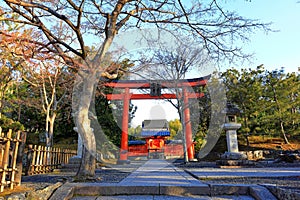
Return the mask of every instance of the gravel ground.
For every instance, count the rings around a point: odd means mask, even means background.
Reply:
[[[48,174],[40,174],[28,176],[22,176],[22,180],[21,185],[22,188],[26,188],[32,190],[39,190],[54,184],[58,182],[64,182],[68,180],[71,180],[73,175],[70,173],[66,173],[58,174],[50,173]]]
[[[25,188],[29,188],[35,190],[39,190],[49,186],[58,182],[65,182],[67,181],[72,182],[74,177],[76,174],[76,172],[60,172],[58,173],[39,174],[35,175],[27,176],[22,176],[22,182],[21,186]],[[96,177],[94,180],[90,180],[90,181],[106,183],[115,183],[119,182],[125,178],[132,172],[135,170],[145,162],[138,162],[134,161],[129,165],[118,165],[103,167],[99,169],[96,169]]]
[[[22,177],[22,182],[21,186],[27,188],[29,188],[37,190],[42,189],[50,185],[54,184],[58,182],[73,182],[74,177],[77,173],[70,173],[60,172],[62,173],[58,173],[38,174],[39,175],[26,176]],[[91,180],[88,181],[91,182],[96,182],[111,183],[115,183],[119,182],[129,175],[131,173],[129,172],[118,171],[116,170],[110,169],[106,169],[104,170],[97,170],[96,177],[95,179]]]

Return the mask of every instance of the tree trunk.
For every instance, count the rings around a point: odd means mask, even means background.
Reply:
[[[56,113],[55,113],[50,117],[48,118],[48,122],[46,123],[49,123],[49,129],[46,134],[46,145],[47,147],[51,147],[53,146],[53,142],[54,126],[55,119],[56,117]]]
[[[249,131],[248,123],[248,119],[245,115],[243,118],[244,118],[244,122],[245,126],[247,129],[246,138],[247,148],[249,149],[250,148],[249,135],[248,129]]]
[[[289,144],[289,142],[287,138],[285,133],[283,121],[281,119],[280,121],[281,133],[283,137],[285,144]]]
[[[50,114],[50,110],[49,105],[46,110],[46,114],[45,127],[45,134],[46,146],[49,147],[50,145],[49,132],[49,128]]]
[[[95,157],[92,152],[91,154],[90,152],[85,146],[84,144],[83,146],[82,157],[80,167],[78,171],[76,177],[77,175],[78,180],[82,180],[92,178],[94,178],[95,174],[95,171],[96,161]]]
[[[280,125],[281,133],[283,137],[285,144],[289,144],[289,142],[286,136],[284,128],[284,124],[283,117],[280,105],[278,101],[277,94],[275,89],[273,85],[272,84],[272,89],[274,97],[274,100],[276,104],[278,112],[279,112],[280,118],[279,116]]]
[[[94,73],[84,74],[83,76],[79,76],[78,84],[76,84],[75,89],[76,90],[73,94],[73,98],[75,98],[75,112],[75,122],[77,129],[78,134],[81,136],[83,144],[82,159],[80,167],[77,173],[77,177],[82,180],[83,179],[90,178],[94,177],[95,173],[96,162],[95,158],[96,152],[96,141],[93,130],[91,127],[91,122],[89,118],[89,114],[91,102],[94,95],[95,81],[97,77],[95,71]]]
[[[18,105],[18,120],[20,123],[21,119],[21,106],[22,106],[20,102]],[[19,98],[19,97],[18,96],[18,98]]]
[[[250,149],[250,144],[249,137],[249,133],[246,133],[246,137],[247,149]]]
[[[83,61],[85,64],[85,66],[81,66],[74,84],[72,100],[72,109],[74,113],[75,123],[78,134],[80,134],[83,143],[83,147],[81,164],[76,176],[79,180],[95,177],[96,161],[96,140],[93,129],[91,127],[91,122],[89,118],[90,107],[93,99],[96,86],[98,82],[98,75],[101,70],[105,68],[104,64],[101,62],[104,57],[107,51],[111,44],[116,32],[112,32],[108,35],[103,44],[99,49],[96,55],[92,61]],[[101,63],[104,65],[99,65]]]

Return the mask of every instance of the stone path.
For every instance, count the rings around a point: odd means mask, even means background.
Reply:
[[[190,175],[181,169],[175,167],[171,164],[164,160],[149,160],[143,165],[120,182],[120,185],[124,185],[141,186],[139,185],[148,186],[158,186],[156,187],[163,186],[207,186],[203,184],[198,180],[194,178]]]
[[[188,169],[189,172],[195,176],[199,178],[230,178],[249,177],[281,177],[292,176],[296,176],[300,177],[300,168],[296,167],[290,167],[288,168],[284,167],[281,167],[277,168],[235,168],[231,169],[211,168],[192,168]]]
[[[168,199],[172,200],[181,199],[206,199],[210,200],[221,199],[243,199],[247,200],[258,199],[267,199],[269,200],[276,199],[266,188],[256,185],[205,184],[198,180],[182,169],[178,168],[164,160],[150,160],[133,172],[127,177],[118,183],[66,183],[56,191],[50,199],[53,200],[69,199],[76,200],[124,199],[128,199],[132,200],[137,199]]]

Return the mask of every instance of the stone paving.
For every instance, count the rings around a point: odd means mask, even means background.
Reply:
[[[189,168],[187,171],[195,176],[199,178],[230,178],[249,177],[274,177],[295,176],[300,176],[300,168],[296,167],[290,167],[288,168],[284,167],[281,167],[277,168],[235,168],[231,169],[213,168]]]
[[[207,186],[203,184],[198,180],[194,178],[181,169],[175,167],[171,164],[163,160],[150,160],[143,165],[131,174],[126,178],[120,182],[120,185],[134,185],[138,186],[142,185],[147,186]]]
[[[247,200],[254,199],[269,200],[276,199],[265,187],[257,185],[251,185],[209,184],[205,184],[192,176],[183,170],[164,160],[149,160],[128,176],[119,183],[66,183],[55,192],[50,199],[52,200],[69,199],[75,200],[126,199],[134,200],[135,199],[168,199],[172,200],[181,199],[206,199],[210,200],[221,199],[243,199]],[[201,169],[193,169],[197,177],[202,172]],[[209,172],[208,170],[204,172],[204,174]],[[213,171],[217,170],[209,168]]]

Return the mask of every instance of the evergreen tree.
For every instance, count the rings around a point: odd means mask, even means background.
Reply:
[[[250,133],[251,134],[259,133],[261,131],[259,119],[261,114],[260,111],[260,101],[262,93],[262,73],[264,69],[262,65],[253,70],[251,69],[243,69],[239,71],[235,69],[230,69],[223,73],[222,74],[223,79],[225,84],[227,88],[227,97],[230,102],[238,106],[241,110],[240,119],[243,127],[238,131],[246,136],[247,144],[249,145],[248,137]]]
[[[266,71],[262,65],[253,70],[251,69],[243,69],[239,71],[235,69],[230,69],[221,74],[226,86],[226,90],[228,100],[239,107],[242,111],[240,119],[242,126],[239,132],[247,136],[250,134],[268,134],[272,136],[277,136],[281,135],[285,142],[285,143],[289,143],[287,135],[296,135],[299,131],[299,83],[299,75],[293,73],[285,74],[284,69],[271,71]],[[249,145],[248,138],[247,141]]]
[[[264,80],[264,97],[265,105],[264,110],[266,114],[262,120],[269,125],[269,131],[276,135],[279,132],[287,145],[289,142],[287,135],[287,133],[291,133],[289,127],[295,128],[295,124],[299,124],[299,112],[296,111],[299,106],[299,100],[298,96],[299,92],[299,81],[295,74],[296,73],[289,74],[285,74],[283,67],[281,70],[265,71]]]

